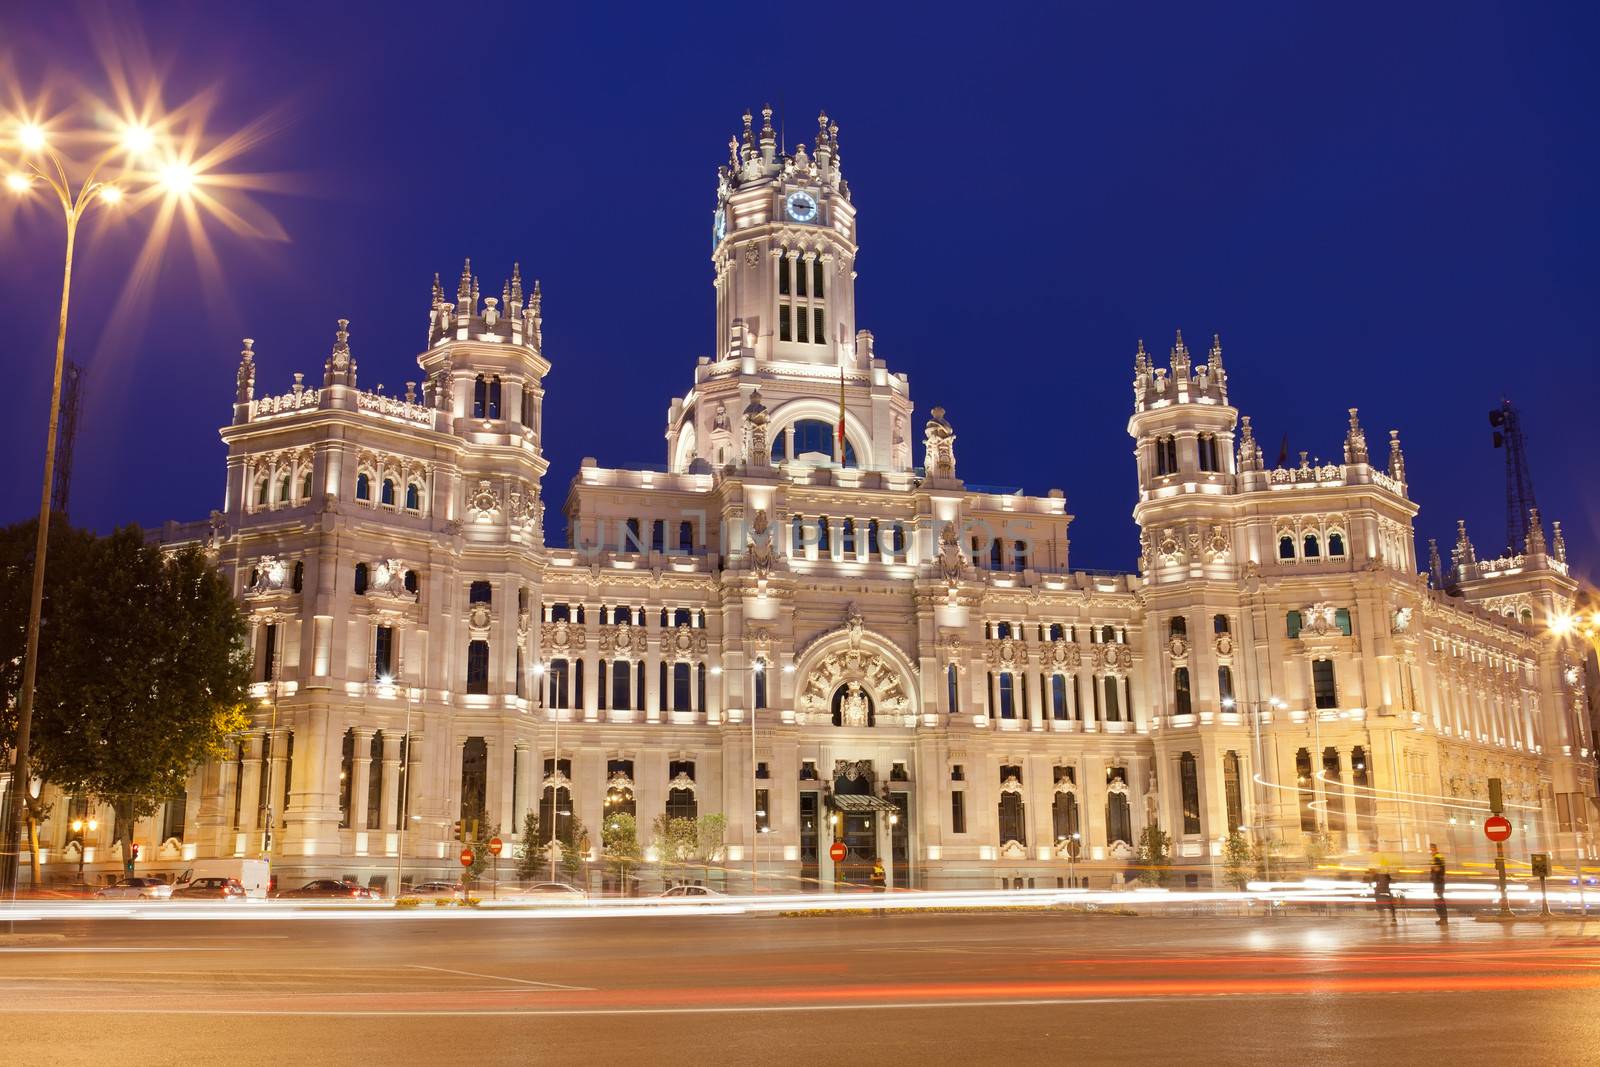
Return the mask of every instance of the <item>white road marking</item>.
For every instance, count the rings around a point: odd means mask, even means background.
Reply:
[[[427,965],[409,964],[409,967],[465,976],[509,982],[555,990],[580,991],[593,991],[593,987],[586,987],[508,977]]]
[[[0,948],[0,953],[45,953],[68,954],[93,953],[141,953],[164,952],[219,952],[232,951],[228,946],[168,946],[125,947],[97,946],[18,947]]]

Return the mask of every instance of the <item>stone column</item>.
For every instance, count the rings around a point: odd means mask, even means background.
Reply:
[[[391,832],[397,829],[397,811],[399,791],[401,735],[385,729],[382,738],[382,748],[380,829]]]
[[[516,793],[516,782],[515,747],[510,737],[505,735],[496,739],[489,752],[491,766],[495,766],[498,755],[498,770],[496,788],[487,796],[491,820],[500,822],[502,836],[508,836],[519,832],[518,817],[515,809]]]
[[[361,835],[367,831],[368,819],[372,741],[375,731],[369,727],[356,726],[354,730],[354,742],[351,792],[351,828]]]
[[[1356,775],[1353,754],[1347,755],[1341,754],[1341,787],[1344,818],[1346,830],[1344,842],[1340,843],[1346,851],[1360,851],[1365,849],[1357,818],[1357,802],[1355,782]]]
[[[1043,670],[1029,665],[1023,671],[1023,684],[1030,690],[1030,728],[1035,731],[1045,730],[1046,706],[1046,695],[1043,683],[1044,675]]]
[[[279,828],[285,825],[287,757],[291,734],[291,729],[281,727],[272,732],[269,765],[267,769],[268,787],[266,811],[271,812],[271,824],[266,829],[276,840]],[[281,845],[280,841],[274,840],[274,846]]]
[[[521,836],[527,812],[536,811],[539,798],[537,794],[539,780],[542,776],[536,773],[539,760],[536,752],[528,741],[520,740],[516,742],[514,757],[517,781],[514,821],[508,832]]]
[[[654,723],[661,721],[660,665],[662,659],[661,646],[662,637],[658,628],[652,627],[647,638],[647,647],[645,659],[645,720]]]
[[[258,802],[262,774],[263,736],[260,732],[253,732],[244,739],[244,754],[237,829],[249,836],[258,828]]]

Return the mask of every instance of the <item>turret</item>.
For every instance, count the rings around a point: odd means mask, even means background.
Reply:
[[[1177,481],[1185,485],[1226,484],[1234,472],[1233,435],[1238,412],[1228,403],[1227,376],[1221,364],[1220,337],[1214,336],[1208,362],[1194,366],[1180,329],[1176,332],[1167,368],[1157,366],[1140,339],[1134,357],[1134,412],[1127,431],[1135,438],[1140,488],[1143,493]]]

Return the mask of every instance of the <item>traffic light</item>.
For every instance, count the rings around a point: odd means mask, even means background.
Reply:
[[[134,861],[138,861],[140,859],[141,847],[138,843],[132,844],[131,852],[131,856]]]
[[[462,819],[458,819],[453,822],[452,836],[457,840],[464,840],[463,833],[464,824]]]

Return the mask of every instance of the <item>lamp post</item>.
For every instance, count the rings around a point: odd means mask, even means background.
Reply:
[[[81,884],[84,878],[84,871],[86,847],[86,839],[85,830],[90,833],[95,832],[99,826],[97,820],[91,817],[86,821],[80,818],[72,820],[70,825],[73,832],[79,836],[80,855],[78,869],[78,879]]]
[[[1584,613],[1566,614],[1552,617],[1548,624],[1549,631],[1558,638],[1576,638],[1589,647],[1596,655],[1600,657],[1600,609]],[[1592,841],[1587,840],[1588,812],[1584,811],[1582,829],[1578,829],[1577,814],[1573,814],[1573,826],[1575,861],[1580,904],[1580,914],[1587,915],[1587,906],[1584,900],[1584,864],[1586,847],[1592,847]]]
[[[1285,707],[1285,703],[1276,696],[1271,696],[1266,702],[1255,701],[1250,706],[1255,765],[1252,776],[1256,809],[1256,817],[1252,819],[1250,824],[1257,854],[1261,858],[1263,879],[1270,882],[1270,857],[1263,831],[1270,829],[1270,824],[1263,825],[1265,787],[1263,742],[1260,727],[1260,720],[1263,704],[1275,710]],[[1234,698],[1228,697],[1221,702],[1224,709],[1233,710],[1237,705]]]
[[[396,858],[396,875],[394,892],[397,899],[400,895],[402,886],[407,824],[411,817],[409,809],[409,764],[412,756],[411,717],[412,709],[408,687],[403,681],[403,665],[401,687],[405,709],[405,725],[403,739],[404,750],[399,773],[399,803],[398,834]],[[392,676],[386,675],[379,680],[381,684],[392,691],[394,680]]]
[[[4,848],[0,855],[0,885],[15,888],[27,794],[31,734],[51,502],[60,414],[64,356],[77,228],[85,213],[96,204],[115,205],[124,200],[125,189],[116,182],[130,177],[127,165],[151,152],[155,139],[150,129],[139,122],[125,123],[118,141],[95,157],[85,176],[75,186],[69,175],[69,162],[50,145],[50,137],[40,124],[22,121],[13,132],[14,142],[24,161],[5,176],[5,185],[13,194],[24,195],[40,184],[54,193],[64,214],[65,244],[58,325],[21,685],[18,702],[10,817],[4,831]],[[174,162],[162,171],[159,181],[169,192],[184,193],[192,187],[194,174],[186,165]],[[124,162],[116,179],[100,177],[107,165],[118,158]]]
[[[758,768],[757,755],[757,700],[751,699],[749,712],[752,783],[751,863],[752,883],[752,894],[757,892],[759,884],[758,842],[761,833],[760,820],[764,813],[759,806],[759,788],[754,784],[759,780],[756,776]],[[767,670],[766,660],[758,658],[749,668],[734,668],[740,670],[749,670],[758,683],[765,679]],[[713,666],[709,672],[714,676],[720,676],[725,670],[720,666]],[[794,665],[786,665],[781,672],[785,674],[793,674]]]

